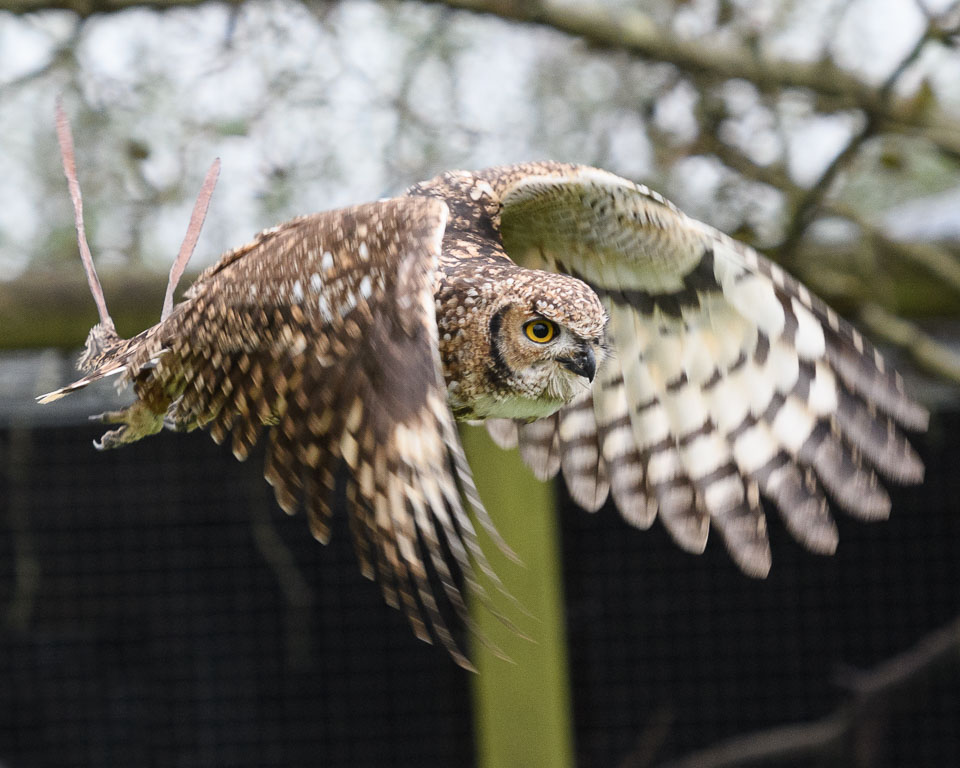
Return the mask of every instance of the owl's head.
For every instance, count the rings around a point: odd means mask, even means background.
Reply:
[[[489,322],[492,375],[498,386],[500,401],[494,415],[515,418],[539,418],[551,414],[587,390],[606,356],[605,336],[606,314],[595,292],[582,282],[568,276],[525,269],[524,279],[515,283],[505,282]]]

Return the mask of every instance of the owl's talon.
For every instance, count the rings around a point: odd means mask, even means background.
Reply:
[[[122,423],[126,423],[126,410],[119,410],[115,411],[110,411],[88,416],[89,421],[107,424]]]
[[[103,451],[119,447],[133,440],[123,438],[127,429],[125,425],[119,429],[109,431],[104,434],[99,441],[97,440],[92,441],[95,449],[99,451]]]
[[[164,425],[165,413],[158,413],[153,410],[142,401],[137,400],[127,408],[123,410],[111,411],[90,417],[92,421],[109,424],[122,424],[119,428],[106,432],[99,441],[94,441],[94,446],[99,450],[112,449],[138,440],[161,431]]]

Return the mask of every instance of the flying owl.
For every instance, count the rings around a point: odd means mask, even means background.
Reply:
[[[136,399],[129,408],[102,416],[117,426],[96,447],[116,448],[162,430],[205,429],[243,461],[266,430],[266,477],[285,512],[305,510],[313,536],[327,542],[338,475],[346,464],[346,500],[362,573],[379,581],[388,603],[403,610],[418,637],[439,639],[461,665],[469,666],[445,621],[442,600],[469,626],[462,588],[482,592],[475,574],[490,571],[473,526],[478,522],[505,548],[477,495],[458,437],[456,421],[483,421],[500,446],[518,445],[523,459],[542,480],[562,473],[573,500],[591,512],[611,498],[625,520],[642,529],[659,519],[682,549],[700,554],[713,527],[742,571],[763,578],[771,566],[765,509],[775,509],[793,537],[815,553],[833,553],[838,535],[826,499],[862,520],[887,517],[891,503],[876,474],[903,485],[921,481],[924,467],[899,429],[923,430],[929,415],[905,394],[902,380],[860,333],[788,274],[750,248],[687,216],[649,188],[591,167],[541,162],[471,172],[453,171],[410,187],[399,197],[294,219],[223,255],[153,327],[128,340],[118,338],[108,318],[90,332],[80,380],[39,399],[46,403],[110,375],[133,384]]]

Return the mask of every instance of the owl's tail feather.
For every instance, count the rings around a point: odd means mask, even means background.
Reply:
[[[118,428],[106,432],[99,441],[94,441],[94,446],[99,450],[114,448],[133,442],[158,432],[163,428],[172,398],[155,391],[141,400],[142,391],[138,388],[136,401],[122,410],[109,411],[89,418],[106,424],[119,424]],[[139,381],[136,377],[141,373],[155,366],[157,358],[152,358],[145,364],[139,365],[135,358],[141,352],[147,332],[131,339],[118,339],[113,347],[103,350],[100,356],[101,362],[91,373],[61,388],[37,398],[39,403],[44,404],[52,402],[81,389],[92,383],[102,379],[119,376],[118,388],[132,380]]]
[[[54,391],[36,397],[36,401],[41,404],[47,404],[60,399],[81,389],[98,380],[126,372],[126,366],[122,364],[117,366],[107,366]]]
[[[36,398],[38,403],[45,404],[58,400],[99,380],[121,375],[118,387],[125,385],[139,373],[155,366],[158,359],[166,349],[161,347],[155,353],[151,350],[145,353],[145,348],[154,341],[155,331],[160,326],[154,326],[129,339],[122,339],[112,330],[103,328],[102,324],[97,324],[90,330],[84,350],[77,363],[78,370],[89,371],[85,376],[65,386]],[[141,359],[147,355],[151,356],[146,362],[140,363],[137,358]]]

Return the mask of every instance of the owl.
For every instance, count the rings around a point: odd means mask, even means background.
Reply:
[[[814,552],[833,553],[838,535],[826,499],[859,519],[887,517],[891,503],[877,476],[902,485],[921,481],[924,468],[900,430],[924,430],[929,415],[905,394],[902,380],[862,335],[787,273],[748,247],[691,218],[649,188],[596,168],[542,161],[472,172],[454,171],[415,185],[394,198],[298,218],[260,233],[252,242],[222,256],[153,327],[128,340],[118,338],[108,317],[92,330],[81,365],[87,376],[39,399],[46,403],[110,375],[133,385],[134,404],[100,418],[116,425],[95,445],[113,449],[159,431],[205,429],[243,461],[266,432],[266,476],[283,511],[304,510],[314,537],[328,541],[333,499],[344,474],[346,503],[360,567],[405,614],[418,638],[439,640],[462,666],[471,666],[454,639],[450,617],[470,625],[463,590],[484,593],[476,574],[493,574],[477,539],[479,524],[509,553],[478,497],[458,436],[456,421],[484,422],[499,446],[514,447],[541,480],[562,473],[572,499],[588,511],[611,501],[630,524],[646,529],[658,519],[682,549],[700,554],[712,528],[745,574],[763,578],[772,566],[766,515],[774,510],[795,539]]]

